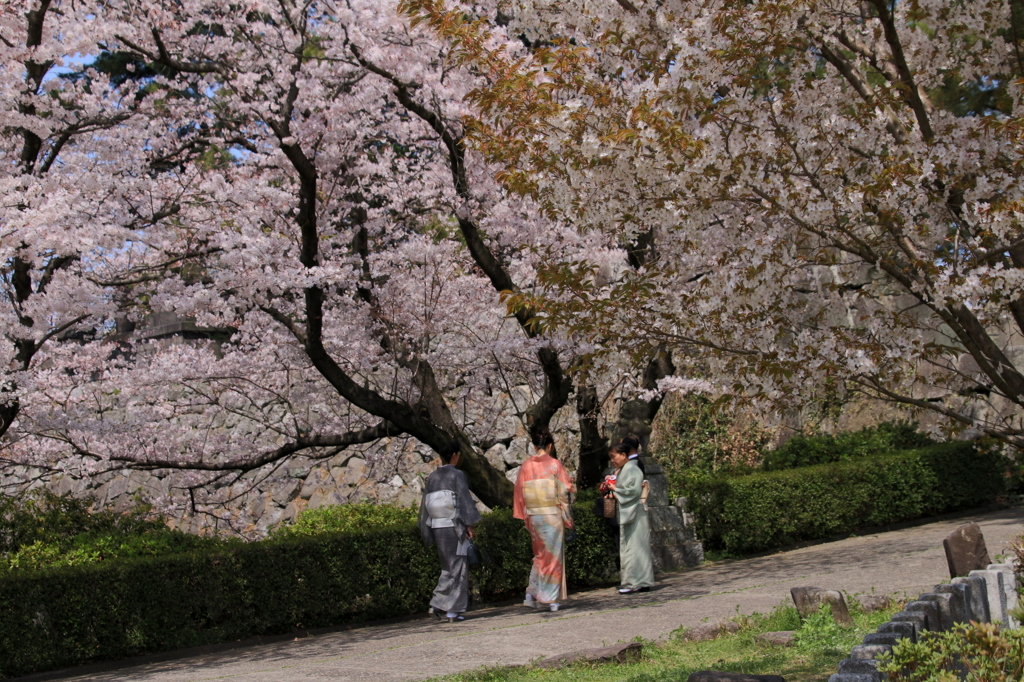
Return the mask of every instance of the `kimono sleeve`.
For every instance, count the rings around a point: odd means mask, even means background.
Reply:
[[[428,524],[429,519],[429,515],[426,504],[426,495],[432,491],[432,484],[433,473],[425,481],[418,519],[418,525],[423,540],[428,547],[434,545],[434,541],[433,534]]]
[[[526,520],[526,510],[524,488],[524,484],[528,477],[527,473],[528,465],[524,462],[519,471],[515,482],[513,494],[513,517],[522,520]]]
[[[429,526],[428,523],[429,516],[427,512],[424,493],[423,499],[421,497],[421,502],[418,521],[418,525],[423,540],[428,547],[433,546],[434,542],[433,535]]]
[[[455,490],[459,519],[466,526],[472,526],[478,523],[482,519],[473,500],[468,484],[468,480],[464,472],[456,470],[455,483]]]
[[[643,476],[636,465],[630,466],[628,464],[622,468],[618,475],[614,492],[615,496],[621,505],[627,506],[638,502],[641,495],[642,489]]]
[[[561,462],[555,460],[556,470],[556,477],[563,485],[566,493],[569,494],[575,493],[575,486]]]

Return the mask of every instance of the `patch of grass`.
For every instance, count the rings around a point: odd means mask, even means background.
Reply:
[[[667,641],[660,643],[645,643],[642,658],[630,663],[576,664],[557,670],[543,670],[532,666],[488,667],[452,676],[433,678],[433,682],[549,682],[571,680],[582,682],[685,682],[692,672],[708,669],[755,674],[776,674],[784,676],[788,682],[810,682],[823,681],[836,672],[839,661],[867,634],[889,619],[898,609],[897,604],[884,611],[863,614],[856,600],[850,600],[851,613],[855,622],[854,628],[842,628],[835,625],[827,611],[822,611],[802,623],[793,606],[783,605],[768,613],[736,617],[742,628],[738,632],[703,642],[687,642],[682,639],[683,627],[672,633]],[[759,633],[795,629],[798,633],[796,645],[789,647],[772,646],[755,640]]]

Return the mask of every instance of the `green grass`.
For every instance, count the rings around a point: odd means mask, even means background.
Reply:
[[[871,613],[862,613],[856,600],[849,600],[855,625],[852,629],[836,626],[827,612],[814,615],[802,624],[793,606],[783,605],[766,615],[759,614],[736,618],[742,627],[740,631],[705,642],[684,642],[681,629],[673,633],[667,641],[660,643],[644,642],[643,657],[633,663],[577,664],[557,670],[544,670],[531,666],[500,667],[486,668],[446,677],[433,678],[433,682],[527,682],[571,680],[585,682],[611,681],[634,682],[685,682],[690,673],[707,669],[754,674],[779,674],[789,682],[823,681],[836,672],[838,664],[863,637],[890,618],[897,608]],[[756,641],[756,634],[781,630],[797,630],[797,643],[790,647],[776,647]]]

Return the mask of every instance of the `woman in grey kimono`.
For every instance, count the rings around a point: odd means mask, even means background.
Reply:
[[[653,566],[647,510],[642,498],[644,477],[636,461],[628,459],[630,449],[628,445],[620,444],[613,447],[609,453],[613,465],[618,469],[615,480],[607,484],[618,502],[618,517],[620,533],[620,562],[621,578],[620,595],[648,591],[654,583]]]
[[[428,476],[425,482],[419,517],[419,525],[424,540],[428,546],[436,545],[442,570],[430,604],[429,612],[439,619],[445,614],[450,623],[464,620],[462,614],[468,609],[469,591],[469,579],[466,546],[474,534],[472,528],[481,518],[470,493],[465,473],[456,468],[460,458],[458,442],[453,442],[439,451],[443,464]]]

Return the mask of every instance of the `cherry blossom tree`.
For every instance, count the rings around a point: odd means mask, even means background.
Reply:
[[[0,352],[4,372],[0,380],[0,437],[9,432],[23,406],[23,398],[32,383],[31,368],[54,363],[49,353],[57,341],[71,337],[86,338],[112,316],[117,306],[110,289],[114,284],[148,276],[154,269],[170,268],[203,251],[203,246],[165,239],[157,226],[181,211],[183,201],[195,179],[194,174],[156,175],[157,155],[139,153],[145,146],[160,144],[161,130],[147,130],[146,117],[153,112],[152,102],[132,97],[111,84],[66,76],[87,74],[62,65],[74,55],[92,50],[103,31],[88,9],[68,3],[44,1],[17,8],[12,2],[0,9],[0,48],[4,53],[1,93],[4,123],[0,140],[2,203],[0,207],[0,274],[4,301],[0,311],[4,331]],[[168,118],[167,129],[172,130],[176,123]]]
[[[677,374],[661,382],[662,389],[711,389],[763,406],[798,405],[820,391],[856,392],[941,416],[949,426],[1024,446],[1024,389],[1021,192],[1021,7],[999,0],[891,2],[887,0],[761,1],[514,0],[497,4],[407,0],[402,7],[417,25],[429,25],[450,44],[459,60],[486,80],[468,94],[475,111],[468,121],[476,148],[501,167],[500,180],[591,240],[647,257],[609,280],[600,276],[600,264],[548,255],[535,287],[512,296],[509,304],[534,311],[541,323],[606,352],[628,353],[639,362],[657,348],[672,349]]]
[[[180,471],[178,501],[216,505],[216,487],[250,471],[274,477],[294,455],[325,460],[354,445],[409,437],[435,448],[458,438],[473,491],[488,505],[509,504],[512,484],[480,454],[494,442],[493,413],[498,391],[522,384],[533,386],[533,401],[516,409],[529,429],[543,428],[570,400],[580,349],[564,335],[534,324],[537,314],[521,304],[511,315],[500,298],[533,288],[543,259],[582,260],[615,269],[625,254],[546,217],[532,199],[509,194],[495,178],[497,168],[465,146],[465,96],[480,78],[452,61],[447,47],[426,30],[411,28],[390,2],[250,2],[237,6],[203,0],[164,3],[118,0],[103,3],[33,2],[5,6],[0,30],[9,126],[3,129],[5,206],[0,222],[8,300],[3,459],[48,471],[90,475],[123,467]],[[183,343],[121,333],[160,313],[194,321],[201,339]],[[594,374],[581,408],[596,431],[603,396],[622,382]],[[602,457],[601,433],[594,433],[590,459]]]

